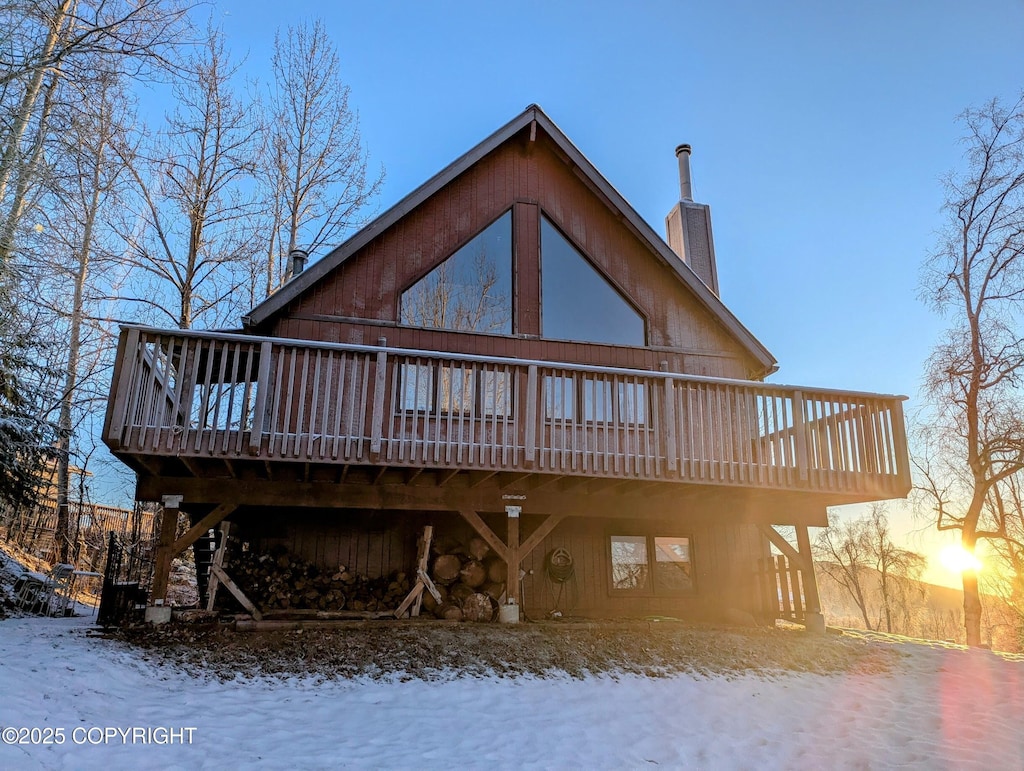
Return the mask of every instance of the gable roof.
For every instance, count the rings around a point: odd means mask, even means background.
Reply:
[[[623,218],[625,223],[635,235],[663,260],[711,313],[762,366],[764,376],[777,370],[777,360],[664,241],[537,105],[530,105],[526,110],[417,188],[250,311],[243,319],[243,324],[248,327],[259,325],[273,316],[386,230],[483,158],[520,132],[528,128],[533,132],[539,126],[576,168],[587,183]]]

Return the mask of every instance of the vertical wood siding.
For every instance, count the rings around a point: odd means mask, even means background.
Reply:
[[[387,230],[291,304],[264,332],[274,336],[368,344],[384,334],[390,345],[630,367],[656,368],[664,359],[673,371],[712,376],[746,378],[758,366],[666,265],[627,228],[601,198],[557,156],[541,131],[536,142],[516,137],[485,158]],[[633,303],[647,319],[648,345],[674,351],[638,351],[632,348],[403,328],[331,321],[326,316],[366,319],[392,324],[397,323],[400,294],[509,209],[514,209],[515,330],[518,335],[539,335],[540,273],[538,241],[541,212],[557,225]]]
[[[604,618],[661,615],[693,619],[719,619],[726,610],[739,609],[757,616],[763,611],[757,581],[758,562],[769,557],[768,545],[754,525],[694,523],[681,516],[677,521],[566,519],[521,563],[528,575],[523,580],[523,605],[529,616],[541,619],[557,608],[565,615]],[[282,521],[279,514],[261,513],[239,518],[241,535],[255,551],[267,551],[279,545],[327,570],[342,566],[372,578],[398,571],[412,571],[416,558],[416,542],[425,524],[434,524],[437,538],[451,538],[466,544],[476,533],[456,514],[404,512],[368,512],[340,510],[331,512],[298,511],[290,520]],[[690,536],[696,589],[688,594],[664,596],[613,594],[610,588],[610,564],[608,538],[611,533]],[[560,589],[545,573],[545,555],[557,548],[564,548],[573,556],[575,576]],[[482,516],[501,538],[506,538],[505,517],[491,514]],[[527,536],[540,521],[538,517],[524,517],[524,532]]]

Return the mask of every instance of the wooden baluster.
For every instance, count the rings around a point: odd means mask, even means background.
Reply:
[[[525,465],[530,468],[535,465],[537,449],[537,426],[539,401],[541,396],[538,387],[538,373],[536,365],[529,365],[527,373],[527,381],[525,399],[519,400],[521,405],[524,400],[526,405],[525,424],[525,437],[524,441]]]
[[[259,367],[257,377],[255,404],[253,410],[252,427],[250,432],[249,451],[250,455],[258,455],[261,449],[262,439],[267,417],[266,413],[272,368],[272,344],[268,341],[262,341],[260,349]]]
[[[793,392],[791,399],[793,429],[795,440],[797,475],[800,482],[804,483],[808,481],[808,474],[809,464],[807,442],[804,423],[804,401],[802,392],[798,390]]]
[[[898,481],[899,486],[894,492],[902,493],[910,488],[911,480],[908,462],[908,450],[906,436],[905,421],[902,400],[894,399],[891,407],[894,439],[893,450],[893,469]]]
[[[337,383],[337,392],[334,402],[335,416],[331,456],[335,461],[339,456],[339,444],[341,440],[344,410],[346,405],[346,396],[348,392],[348,385],[346,381],[347,367],[349,356],[344,350],[339,356]],[[347,434],[350,425],[346,420],[344,424]]]
[[[325,379],[322,411],[321,428],[322,437],[320,442],[319,459],[326,460],[329,453],[329,447],[333,445],[336,434],[331,432],[331,415],[336,412],[333,396],[333,382],[335,365],[334,350],[328,350],[325,365]]]
[[[126,431],[130,422],[130,409],[131,399],[137,379],[138,365],[140,359],[139,332],[136,328],[121,330],[111,383],[112,400],[107,415],[104,433],[113,450],[119,449],[126,438]]]
[[[370,453],[375,456],[379,455],[381,448],[381,443],[384,414],[384,401],[386,385],[387,352],[382,350],[377,353],[375,375],[373,390],[373,411],[371,421]],[[382,337],[378,339],[378,346],[387,346],[386,338]]]

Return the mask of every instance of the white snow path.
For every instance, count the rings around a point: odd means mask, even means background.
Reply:
[[[0,727],[64,728],[66,742],[60,746],[0,745],[1,769],[240,768],[513,768],[608,769],[653,767],[726,769],[741,768],[1024,768],[1024,664],[989,653],[903,643],[907,656],[891,674],[740,676],[645,678],[639,676],[535,679],[470,678],[408,682],[239,679],[228,683],[196,677],[146,660],[143,653],[116,642],[84,636],[91,619],[22,618],[0,621]],[[116,727],[196,727],[192,745],[75,744],[73,729]]]

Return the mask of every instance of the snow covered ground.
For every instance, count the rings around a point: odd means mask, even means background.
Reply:
[[[1010,769],[1024,767],[1024,664],[981,650],[971,651],[907,643],[899,646],[906,654],[895,672],[879,674],[708,677],[677,675],[658,680],[635,676],[589,678],[456,678],[383,682],[367,679],[339,681],[198,678],[147,659],[144,652],[110,640],[86,636],[91,618],[51,619],[29,617],[0,620],[0,734],[7,743],[0,745],[0,769],[236,768],[647,768],[867,768],[889,767]],[[147,729],[134,737],[115,730]]]

